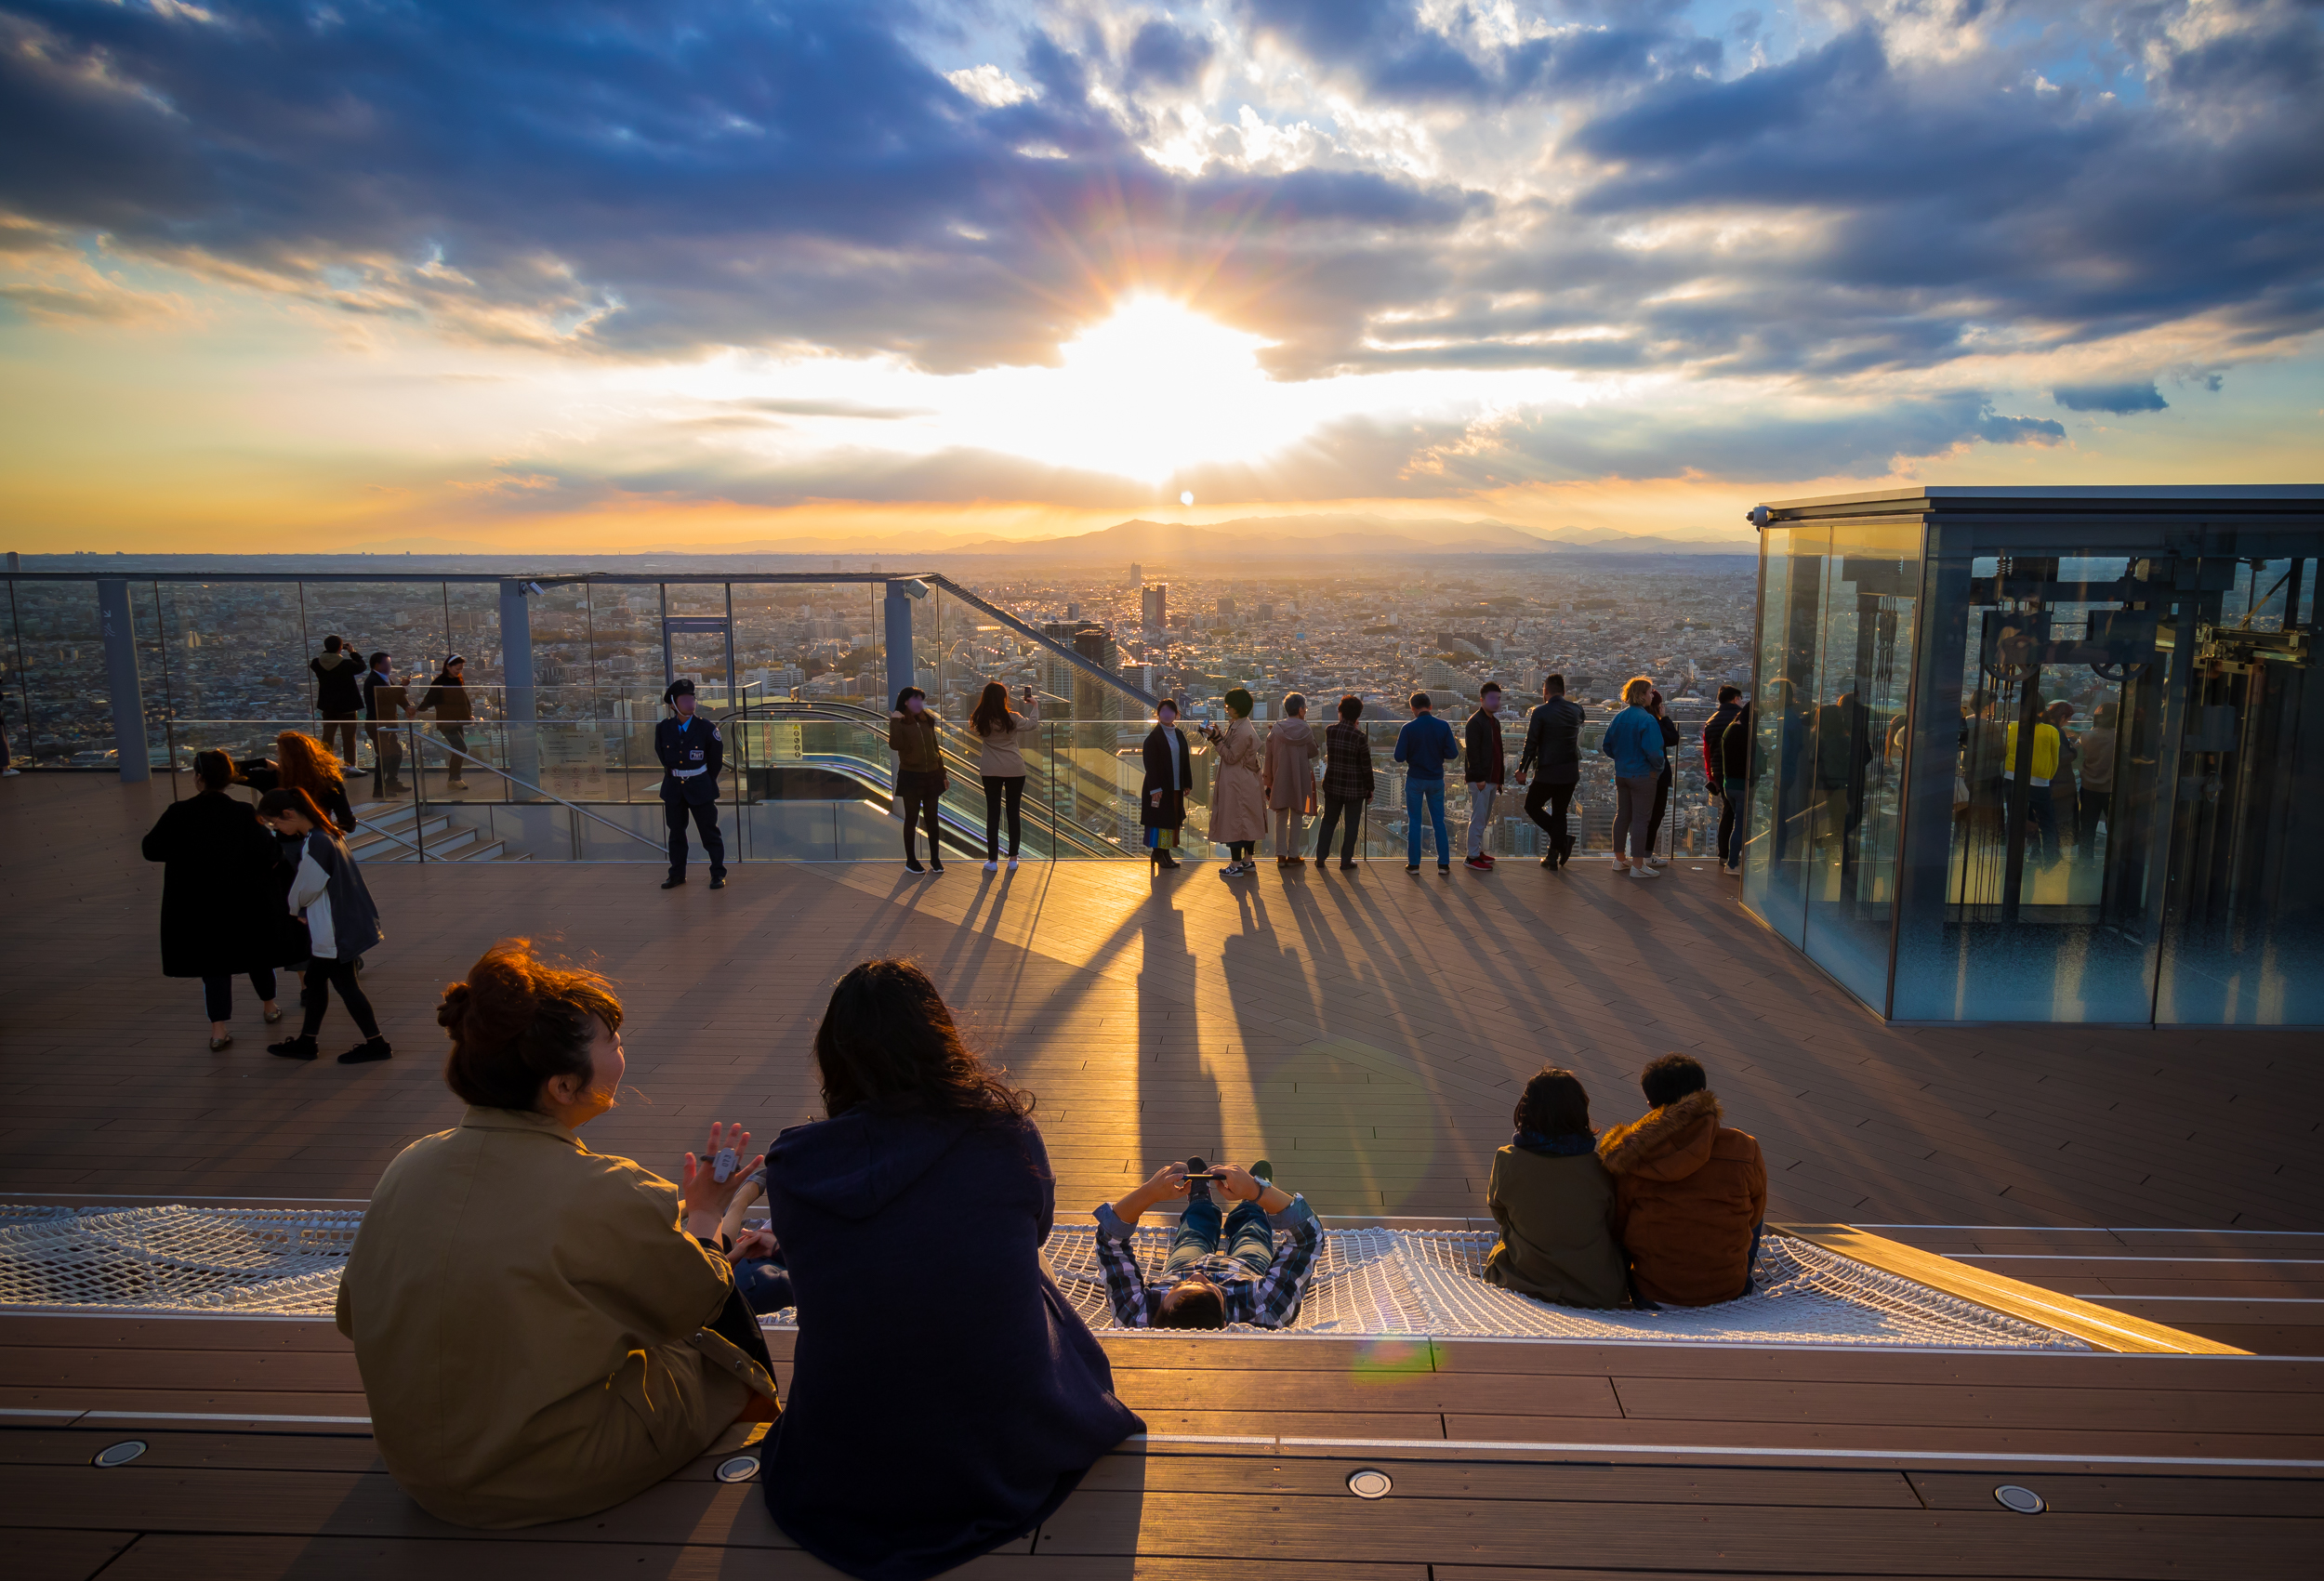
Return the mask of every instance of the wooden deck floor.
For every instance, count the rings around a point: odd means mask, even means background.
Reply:
[[[2324,1534],[2324,1363],[2252,1358],[1906,1354],[1470,1343],[1258,1342],[1160,1336],[1107,1337],[1121,1396],[1146,1417],[1153,1437],[1111,1455],[1037,1533],[961,1574],[1053,1578],[1175,1574],[1361,1577],[1781,1574],[2106,1577],[2291,1574]],[[378,1464],[350,1354],[325,1322],[0,1317],[0,1395],[13,1413],[0,1430],[0,1525],[27,1581],[160,1576],[464,1576],[505,1573],[648,1576],[829,1575],[769,1522],[756,1488],[715,1482],[716,1453],[615,1511],[524,1533],[475,1534],[436,1522],[404,1499]],[[2003,1482],[2035,1489],[2051,1508],[2039,1519],[2007,1512],[1993,1496]],[[1364,1465],[1388,1471],[1393,1493],[1369,1504],[1349,1495],[1346,1477]],[[99,1470],[91,1456],[129,1438],[150,1446],[129,1466]]]
[[[1705,1060],[1734,1123],[1760,1136],[1771,1166],[1771,1219],[1882,1226],[1880,1233],[2278,1357],[2316,1350],[2324,1327],[2324,1075],[2300,1034],[1882,1027],[1742,914],[1719,876],[1682,869],[1652,887],[1512,863],[1491,876],[1270,870],[1235,889],[1198,867],[1156,884],[1138,865],[1082,864],[914,881],[891,866],[745,866],[727,892],[658,891],[652,867],[530,864],[373,868],[388,934],[365,978],[401,1056],[386,1066],[292,1065],[267,1058],[254,1006],[241,1005],[233,1049],[207,1051],[197,985],[156,976],[159,876],[135,848],[168,792],[87,775],[30,775],[0,785],[0,1190],[61,1200],[362,1197],[397,1149],[458,1115],[439,1078],[435,993],[497,936],[549,935],[623,982],[631,1089],[588,1140],[666,1170],[713,1117],[744,1117],[763,1136],[815,1112],[808,1038],[832,978],[868,954],[909,953],[934,972],[983,1046],[1036,1091],[1066,1214],[1115,1194],[1166,1156],[1266,1157],[1327,1214],[1472,1216],[1522,1077],[1552,1059],[1584,1075],[1602,1125],[1633,1116],[1638,1065],[1672,1047]],[[1058,1517],[971,1575],[1455,1578],[1741,1574],[2125,1576],[2288,1573],[2317,1542],[2319,1363],[2263,1357],[2017,1356],[1568,1345],[1257,1343],[1109,1338],[1123,1394],[1163,1437],[1109,1457]],[[765,1520],[755,1490],[712,1482],[707,1462],[605,1517],[508,1538],[458,1532],[420,1516],[380,1471],[346,1347],[325,1324],[0,1315],[0,1500],[15,1573],[35,1577],[464,1575],[510,1564],[589,1576],[820,1575]],[[1355,1464],[1388,1467],[1397,1491],[1373,1505],[1343,1489]],[[2014,1516],[1991,1496],[2005,1479],[2042,1492],[2051,1514]],[[133,1435],[152,1447],[128,1468],[95,1469],[94,1450]],[[335,1010],[325,1047],[353,1040]]]

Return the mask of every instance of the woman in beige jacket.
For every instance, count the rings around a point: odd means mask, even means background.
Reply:
[[[1231,718],[1223,731],[1214,726],[1204,732],[1217,745],[1208,837],[1229,847],[1230,861],[1219,871],[1228,878],[1256,871],[1251,851],[1266,833],[1266,809],[1261,771],[1261,748],[1250,718],[1254,703],[1248,692],[1238,687],[1223,696]]]
[[[1303,718],[1306,705],[1303,695],[1294,692],[1284,698],[1284,718],[1273,727],[1266,741],[1262,783],[1274,815],[1274,845],[1278,867],[1304,865],[1301,850],[1304,830],[1302,818],[1316,811],[1314,763],[1323,754],[1324,744]]]
[[[1039,711],[1032,686],[1019,688],[1024,712],[1020,714],[1010,709],[1008,689],[999,682],[987,682],[969,721],[981,744],[979,772],[985,794],[987,853],[983,871],[997,872],[999,863],[998,833],[1005,802],[1009,834],[1008,865],[1011,872],[1018,868],[1022,829],[1021,806],[1027,771],[1023,752],[1037,744]]]
[[[386,1169],[366,1212],[337,1292],[337,1324],[352,1340],[380,1454],[400,1485],[428,1512],[463,1526],[508,1529],[582,1516],[625,1501],[701,1455],[733,1420],[771,1418],[774,1389],[762,1340],[733,1293],[731,1269],[719,1251],[718,1220],[757,1160],[743,1161],[748,1132],[714,1126],[704,1160],[686,1154],[681,1188],[625,1159],[590,1153],[574,1131],[611,1107],[623,1074],[620,1003],[601,977],[543,966],[522,939],[499,943],[446,992],[438,1017],[452,1037],[446,1081],[469,1105],[458,1127],[413,1142]]]

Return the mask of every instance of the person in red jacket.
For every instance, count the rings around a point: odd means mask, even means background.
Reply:
[[[1640,1300],[1692,1307],[1728,1301],[1750,1292],[1751,1267],[1765,1216],[1767,1177],[1757,1139],[1722,1124],[1723,1111],[1699,1061],[1675,1051],[1646,1065],[1640,1081],[1651,1111],[1638,1121],[1607,1130],[1598,1140],[1598,1156],[1617,1184],[1613,1225],[1629,1256],[1633,1290]]]

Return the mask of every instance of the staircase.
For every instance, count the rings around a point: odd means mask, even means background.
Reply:
[[[460,820],[458,803],[438,803],[420,808],[408,801],[393,803],[376,801],[358,805],[359,826],[346,843],[362,863],[414,863],[421,860],[417,848],[424,850],[428,862],[530,861],[530,852],[508,850],[505,840],[490,838],[485,832]]]

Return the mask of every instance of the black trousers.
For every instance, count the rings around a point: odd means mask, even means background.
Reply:
[[[907,861],[917,860],[916,827],[924,823],[929,842],[931,862],[941,864],[941,849],[938,833],[938,806],[942,792],[932,784],[916,785],[909,777],[902,776],[897,794],[902,801],[904,823],[903,836],[904,849]]]
[[[667,851],[670,878],[683,878],[688,858],[687,826],[690,815],[714,879],[726,875],[723,841],[718,820],[718,805],[715,800],[691,805],[680,799],[665,798],[665,819],[667,831]]]
[[[438,724],[438,734],[457,753],[467,753],[466,728],[464,724]],[[467,758],[447,754],[447,781],[456,783],[463,778],[468,763]]]
[[[1008,856],[1013,860],[1020,854],[1022,827],[1021,806],[1026,776],[981,776],[986,800],[986,841],[988,861],[998,861],[998,832],[1005,802],[1009,837]],[[931,823],[931,841],[935,838]],[[910,837],[907,825],[907,853]]]
[[[326,711],[322,715],[324,721],[321,731],[321,738],[349,768],[352,768],[356,760],[359,728],[355,721],[360,718],[356,711]]]
[[[381,724],[376,723],[367,727],[373,743],[375,754],[375,788],[384,793],[387,785],[399,783],[404,752],[402,731],[392,723]]]
[[[1652,809],[1649,814],[1646,849],[1649,853],[1653,852],[1657,845],[1659,832],[1668,810],[1672,785],[1672,771],[1666,767],[1659,774],[1656,782]]]
[[[305,969],[305,984],[301,997],[303,1016],[300,1036],[312,1038],[317,1033],[327,1010],[331,990],[336,988],[349,1013],[366,1038],[376,1038],[380,1032],[372,1007],[357,981],[355,960],[316,956],[310,959]]]
[[[1327,856],[1335,825],[1344,815],[1345,821],[1341,852],[1341,861],[1352,861],[1364,826],[1366,801],[1326,794],[1324,810],[1318,829],[1315,849],[1319,860]]]
[[[1527,817],[1544,830],[1559,850],[1567,837],[1568,810],[1578,787],[1576,783],[1553,784],[1536,778],[1527,788],[1524,810]]]
[[[1722,863],[1731,865],[1738,860],[1740,853],[1736,837],[1741,797],[1741,779],[1725,780],[1721,799],[1721,814],[1718,831],[1718,852]]]
[[[232,1008],[232,974],[219,974],[202,978],[207,1019],[214,1022],[221,1022],[231,1019]],[[272,968],[262,968],[248,974],[251,985],[262,1004],[276,997],[276,975]]]
[[[1230,859],[1235,861],[1248,860],[1254,855],[1256,841],[1228,841]]]

